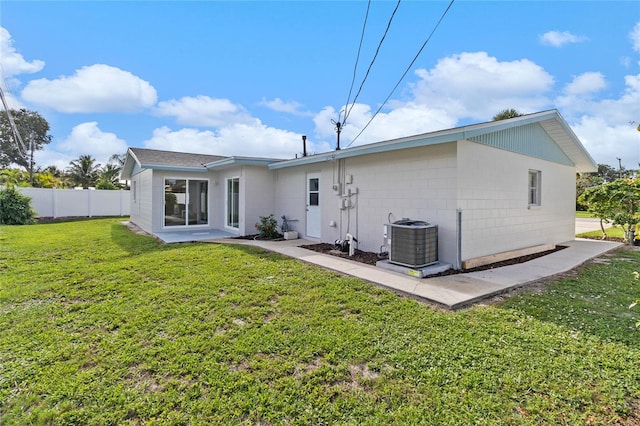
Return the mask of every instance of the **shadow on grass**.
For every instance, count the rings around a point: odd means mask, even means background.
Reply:
[[[635,281],[633,275],[634,270],[640,272],[640,251],[623,249],[580,268],[573,276],[567,276],[551,281],[523,288],[496,306],[516,310],[541,321],[549,322],[575,332],[592,336],[603,342],[612,343],[620,343],[636,349],[640,344],[640,330],[634,326],[640,319],[640,309],[628,309],[631,302],[637,299],[640,292],[640,281]]]
[[[137,233],[122,223],[115,223],[111,225],[111,240],[122,249],[131,255],[138,255],[155,251],[173,249],[172,245],[166,245],[157,240],[155,237],[149,235]]]
[[[189,242],[165,244],[156,238],[145,233],[139,233],[122,223],[114,223],[111,227],[111,238],[113,242],[130,255],[134,256],[159,251],[167,251],[178,250],[186,246],[203,245],[219,245],[224,247],[229,250],[234,250],[249,255],[274,262],[278,262],[288,258],[280,254],[260,248],[238,244],[213,243],[204,241],[198,242]]]

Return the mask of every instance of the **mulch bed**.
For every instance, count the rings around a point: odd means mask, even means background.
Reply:
[[[300,247],[321,253],[335,256],[350,260],[376,266],[377,261],[381,260],[379,256],[375,253],[356,250],[354,256],[349,256],[348,254],[335,249],[335,246],[327,243],[322,243],[318,244],[304,245]],[[431,277],[473,272],[487,270],[510,265],[526,262],[549,254],[567,248],[566,246],[556,246],[555,249],[515,258],[464,270],[465,271],[451,269],[441,273],[430,275]]]

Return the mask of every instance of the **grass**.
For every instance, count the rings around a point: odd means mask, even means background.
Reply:
[[[596,218],[596,216],[589,212],[585,211],[576,211],[576,218]]]
[[[440,311],[360,281],[253,248],[208,244],[161,245],[151,238],[132,234],[115,219],[0,228],[0,424],[515,424],[610,424],[639,421],[640,373],[640,332],[633,327],[640,314],[626,308],[639,293],[630,276],[640,263],[640,252],[620,251],[608,257],[609,264],[592,264],[573,276],[549,284],[545,291],[523,292],[500,303],[452,313]]]
[[[624,233],[623,229],[619,226],[614,226],[605,228],[606,234],[608,238],[624,238]],[[602,238],[602,230],[595,230],[597,231],[592,231],[576,235],[577,237],[582,238],[593,238],[598,239]]]

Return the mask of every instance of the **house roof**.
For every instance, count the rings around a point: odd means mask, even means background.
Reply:
[[[273,163],[269,165],[269,169],[278,169],[370,154],[466,140],[487,144],[495,147],[545,159],[576,167],[577,172],[592,172],[597,171],[597,165],[569,126],[557,110],[549,110],[508,119],[465,126],[370,144]],[[551,150],[532,145],[528,139],[515,130],[521,128],[536,131],[537,137],[543,136],[554,143],[557,148]]]
[[[136,166],[141,169],[175,170],[186,171],[199,171],[203,172],[208,171],[204,164],[215,162],[227,158],[222,156],[167,151],[141,148],[129,148],[127,152],[127,157],[121,175],[122,179],[127,179],[131,177]]]
[[[180,171],[194,171],[205,172],[208,170],[221,170],[230,167],[242,165],[266,166],[271,163],[281,161],[281,159],[231,156],[230,157],[169,151],[139,148],[129,148],[123,169],[121,175],[122,179],[129,179],[136,168],[141,169],[169,170]]]
[[[575,167],[577,172],[597,172],[597,165],[569,126],[557,110],[549,110],[508,119],[465,126],[380,142],[288,160],[281,160],[270,158],[242,157],[235,156],[229,157],[138,148],[129,148],[121,177],[129,180],[136,169],[146,169],[205,172],[209,170],[219,170],[240,165],[266,166],[270,169],[279,169],[357,156],[467,140]],[[532,139],[543,143],[530,144]]]

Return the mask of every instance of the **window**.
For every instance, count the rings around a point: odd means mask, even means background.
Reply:
[[[226,225],[235,228],[239,228],[239,178],[233,178],[227,180],[227,216]]]
[[[308,181],[308,206],[319,206],[319,178],[310,178]]]
[[[177,179],[165,178],[165,203],[164,226],[208,225],[208,180],[184,179]]]
[[[135,181],[132,181],[132,190],[133,202],[136,203],[137,201],[137,181],[133,180]]]
[[[528,202],[529,206],[537,206],[541,205],[541,171],[529,170],[528,198]]]

